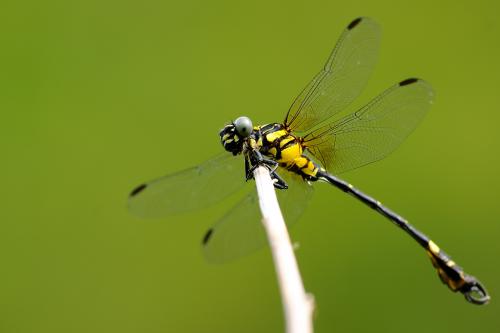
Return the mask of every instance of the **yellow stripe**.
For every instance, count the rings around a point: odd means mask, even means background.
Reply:
[[[288,143],[294,140],[295,138],[291,136],[288,136],[290,137],[281,140],[280,143],[280,148],[282,148]]]
[[[317,169],[312,161],[308,161],[307,167],[303,169],[302,170],[303,173],[307,175],[314,176],[316,176],[318,169]]]
[[[305,166],[308,162],[308,159],[306,158],[301,156],[301,157],[296,158],[294,161],[297,166],[297,167],[301,168]]]
[[[293,162],[297,157],[301,156],[302,152],[302,149],[300,145],[296,144],[289,146],[285,149],[281,150],[281,155],[280,162],[284,162],[286,163]]]
[[[266,135],[266,138],[268,142],[273,142],[277,139],[283,136],[288,135],[287,131],[283,130],[278,130],[280,131],[277,131],[270,133]]]
[[[434,254],[436,255],[440,252],[440,248],[431,240],[430,239],[428,246],[429,250]]]

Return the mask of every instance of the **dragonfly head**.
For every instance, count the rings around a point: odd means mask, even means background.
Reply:
[[[246,138],[248,138],[253,133],[253,128],[252,121],[247,117],[241,116],[231,123],[226,125],[219,133],[221,140],[221,142],[225,149],[235,155],[239,154],[243,149],[243,144]]]

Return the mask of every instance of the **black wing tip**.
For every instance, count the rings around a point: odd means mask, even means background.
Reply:
[[[140,185],[133,190],[131,192],[129,196],[129,197],[133,197],[135,196],[144,190],[147,186],[147,184],[142,184]]]
[[[351,30],[357,26],[363,19],[363,17],[359,17],[355,19],[351,22],[349,24],[347,27],[347,30]]]
[[[210,228],[206,233],[203,238],[202,243],[205,247],[207,244],[211,238],[213,234],[214,229],[212,228]]]
[[[415,83],[422,80],[419,79],[417,78],[409,78],[404,80],[400,82],[399,81],[399,86],[404,86],[409,85]]]

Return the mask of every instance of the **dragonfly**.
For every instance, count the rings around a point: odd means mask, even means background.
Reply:
[[[462,293],[468,301],[474,304],[486,304],[491,297],[478,279],[466,273],[437,244],[398,214],[337,176],[338,175],[384,158],[396,149],[421,121],[432,105],[434,94],[432,87],[425,80],[414,78],[405,79],[390,87],[354,113],[340,115],[360,94],[366,85],[376,63],[381,34],[379,25],[371,18],[361,17],[349,23],[342,33],[324,66],[295,99],[282,122],[254,126],[249,117],[240,117],[224,126],[219,133],[224,152],[196,166],[139,185],[129,194],[128,209],[139,217],[165,217],[206,208],[241,192],[239,199],[204,235],[201,242],[205,257],[212,262],[224,262],[250,253],[266,245],[266,237],[260,222],[256,190],[248,184],[256,167],[265,166],[270,171],[287,224],[291,225],[300,218],[313,192],[313,182],[324,182],[351,195],[390,221],[416,241],[427,253],[442,282],[453,291]]]

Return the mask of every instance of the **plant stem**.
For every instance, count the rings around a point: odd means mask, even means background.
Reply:
[[[307,294],[304,288],[291,242],[278,202],[269,170],[261,166],[254,171],[254,176],[259,197],[259,203],[263,218],[262,222],[268,238],[274,262],[285,315],[286,327],[286,333],[313,333],[312,317],[314,305],[312,294]]]

